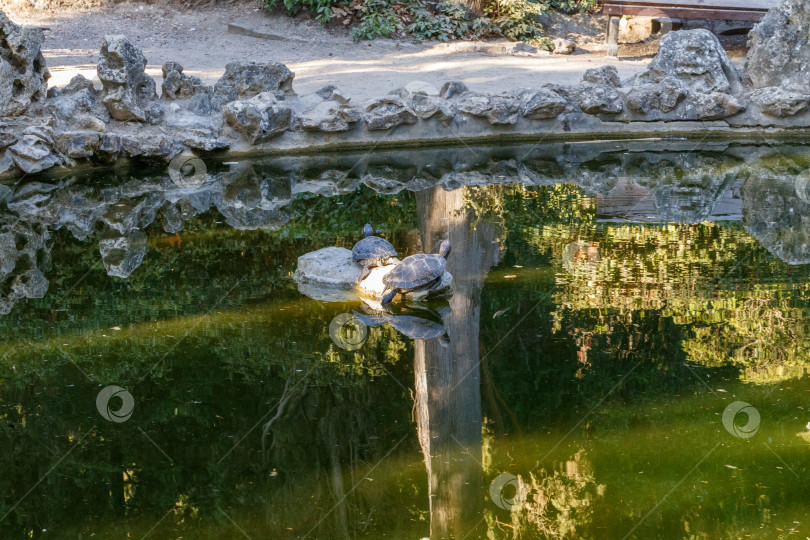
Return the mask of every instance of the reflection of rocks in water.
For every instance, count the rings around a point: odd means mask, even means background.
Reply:
[[[99,247],[103,263],[108,275],[117,277],[126,278],[130,276],[132,272],[140,266],[146,253],[147,247],[146,243],[147,237],[143,231],[136,229],[124,235],[119,235],[112,231],[106,234],[99,242]]]
[[[237,229],[244,230],[267,229],[273,230],[281,227],[291,219],[292,215],[283,208],[291,202],[291,188],[289,179],[263,175],[259,168],[248,165],[238,168],[236,174],[223,176],[223,189],[214,203],[221,214],[225,217],[228,224]]]
[[[19,299],[24,298],[43,298],[48,288],[48,282],[39,267],[50,262],[50,247],[47,243],[50,237],[47,231],[38,232],[39,227],[30,227],[22,222],[11,225],[3,224],[0,229],[4,232],[0,233],[0,314],[8,314]]]
[[[743,222],[746,230],[756,238],[771,254],[788,263],[793,265],[810,263],[810,204],[797,194],[796,174],[780,175],[774,172],[759,171],[746,181],[743,187]]]

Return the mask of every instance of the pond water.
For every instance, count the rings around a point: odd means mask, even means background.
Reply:
[[[287,157],[236,163],[206,162],[207,176],[184,178],[149,169],[83,177],[25,179],[0,188],[0,415],[0,538],[419,538],[767,539],[810,536],[810,379],[810,324],[810,146],[682,141],[625,141]],[[292,279],[298,256],[324,246],[353,246],[368,221],[404,255],[432,251],[447,237],[454,247],[447,266],[454,279],[454,296],[419,307],[397,306],[382,325],[359,325],[360,301],[324,302],[304,296]],[[431,339],[413,339],[414,324],[441,330]]]

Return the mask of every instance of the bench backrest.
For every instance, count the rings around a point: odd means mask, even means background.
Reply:
[[[696,18],[759,21],[768,10],[778,5],[780,0],[604,0],[604,13],[610,15],[625,15],[666,16],[676,18]]]

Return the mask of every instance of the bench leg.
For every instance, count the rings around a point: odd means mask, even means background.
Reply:
[[[616,15],[612,15],[609,17],[606,40],[607,46],[607,56],[618,56],[618,43],[619,25],[621,17]]]

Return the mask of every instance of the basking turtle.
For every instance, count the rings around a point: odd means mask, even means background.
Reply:
[[[358,262],[363,268],[361,275],[358,281],[362,281],[370,272],[370,268],[398,262],[397,253],[393,245],[384,239],[373,235],[373,230],[370,224],[366,224],[364,228],[364,238],[355,244],[352,250],[352,254],[354,261]]]
[[[439,254],[419,254],[410,256],[406,258],[387,274],[383,278],[383,284],[387,286],[380,304],[384,305],[390,303],[398,293],[403,293],[423,289],[428,289],[436,284],[441,278],[446,268],[446,260],[451,250],[450,242],[446,240],[441,243]]]

